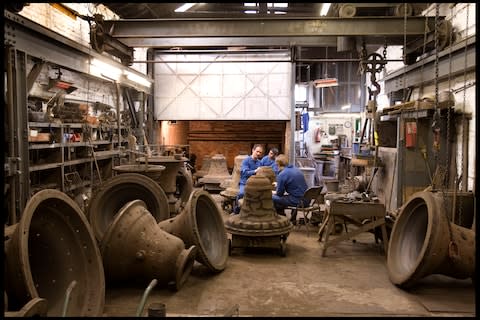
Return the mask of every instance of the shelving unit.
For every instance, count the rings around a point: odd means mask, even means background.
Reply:
[[[58,189],[64,192],[73,192],[77,189],[84,187],[95,187],[100,182],[112,176],[114,166],[120,164],[120,158],[124,156],[123,148],[126,143],[127,128],[123,126],[111,125],[94,125],[83,123],[64,123],[28,122],[29,142],[29,155],[30,193],[46,187]],[[43,142],[30,140],[42,136]],[[122,133],[119,138],[118,132]]]

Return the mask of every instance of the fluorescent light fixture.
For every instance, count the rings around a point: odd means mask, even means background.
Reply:
[[[255,14],[258,12],[255,10],[245,10],[244,13],[247,14]]]
[[[307,87],[308,86],[304,85],[295,84],[295,88],[294,93],[296,103],[297,102],[302,102],[307,101]]]
[[[317,79],[313,81],[315,88],[321,88],[338,86],[338,80],[335,78],[327,78],[323,79]]]
[[[274,14],[286,14],[286,12],[282,11],[275,11]]]
[[[249,7],[255,7],[259,4],[255,3],[244,3],[244,6]]]
[[[132,81],[145,86],[148,87],[152,86],[151,85],[151,82],[145,78],[129,71],[125,69],[124,73],[127,78]]]
[[[342,106],[341,109],[344,110],[351,108],[351,104],[349,104]]]
[[[93,75],[109,79],[118,80],[119,80],[120,77],[122,73],[121,69],[104,62],[97,59],[93,58],[90,63],[90,73]]]
[[[184,12],[188,10],[196,4],[197,3],[184,3],[184,4],[173,11],[178,12]]]
[[[273,3],[273,6],[276,8],[286,8],[288,7],[288,3]]]
[[[332,3],[323,3],[322,6],[320,13],[320,16],[326,16],[330,8],[331,4]]]

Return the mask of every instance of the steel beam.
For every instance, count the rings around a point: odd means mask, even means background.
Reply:
[[[448,47],[439,53],[438,80],[444,80],[449,76],[451,77],[467,71],[475,70],[476,66],[476,56],[475,35],[449,48]],[[435,55],[433,54],[428,57],[414,64],[391,73],[383,79],[385,82],[385,93],[388,94],[412,86],[418,86],[432,83],[435,79]],[[465,46],[467,46],[467,52],[465,52]]]
[[[309,37],[223,37],[196,38],[186,37],[181,38],[175,37],[153,37],[123,38],[115,37],[119,40],[130,47],[164,48],[179,47],[198,47],[202,46],[217,47],[225,46],[226,47],[238,46],[259,47],[284,46],[309,46],[314,47],[319,45],[332,47],[336,46],[336,37],[311,36]],[[378,44],[384,44],[382,42]]]
[[[105,20],[105,26],[107,30],[113,30],[111,35],[117,38],[150,38],[167,37],[171,38],[180,37],[285,37],[312,36],[374,36],[378,37],[399,36],[416,36],[424,34],[425,22],[429,31],[434,30],[435,22],[433,17],[408,17],[406,25],[403,17],[370,17],[340,18],[324,17],[322,18],[279,18],[227,19],[229,18],[212,20],[206,19],[139,19],[117,20]]]

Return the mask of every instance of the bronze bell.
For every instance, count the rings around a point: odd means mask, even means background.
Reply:
[[[207,267],[211,272],[220,272],[224,270],[228,256],[228,243],[227,236],[221,212],[212,196],[206,191],[199,189],[192,192],[186,206],[181,213],[174,217],[160,222],[158,225],[163,230],[178,237],[184,241],[186,246],[194,245],[198,248],[196,259],[198,261]]]
[[[170,217],[168,204],[166,194],[157,182],[146,176],[138,173],[123,173],[109,179],[103,183],[99,189],[92,197],[88,210],[88,218],[91,226],[98,241],[101,241],[105,231],[113,220],[118,211],[127,203],[130,201],[139,199],[145,202],[149,211],[154,217],[157,222],[164,220]]]
[[[105,296],[105,279],[101,256],[96,239],[84,214],[73,200],[61,191],[52,189],[44,189],[33,195],[27,203],[19,223],[5,228],[5,293],[8,297],[8,308],[9,312],[18,311],[17,314],[42,315],[46,312],[47,316],[61,316],[65,293],[74,281],[77,283],[71,295],[68,312],[68,316],[101,316],[103,311]]]
[[[143,284],[155,279],[160,283],[171,285],[178,291],[185,282],[193,267],[196,251],[195,245],[185,250],[185,244],[181,239],[164,231],[160,228],[142,200],[135,200],[127,203],[121,208],[108,228],[100,244],[100,248],[103,260],[106,280],[110,283],[130,281],[139,281]]]
[[[216,190],[220,189],[220,185],[224,180],[232,178],[228,171],[226,159],[224,155],[220,154],[216,154],[211,158],[210,163],[209,171],[203,178],[198,181],[203,184],[206,190]]]
[[[113,167],[114,171],[120,174],[123,173],[137,173],[142,174],[148,177],[157,182],[159,181],[162,173],[165,169],[165,166],[161,165],[143,164],[124,164],[126,165],[121,165]]]
[[[164,191],[168,199],[168,203],[170,214],[170,216],[174,216],[180,211],[181,201],[174,196],[177,190],[177,178],[180,172],[185,165],[185,164],[189,159],[180,155],[175,155],[173,156],[161,156],[143,157],[139,157],[136,161],[141,163],[145,163],[161,165],[165,166],[165,169],[162,173],[160,177],[158,182]],[[189,184],[193,186],[193,182]],[[187,177],[185,174],[184,176],[186,179]]]
[[[231,247],[247,247],[251,246],[268,247],[278,247],[281,251],[281,255],[285,255],[285,242],[288,235],[293,226],[290,222],[287,217],[279,215],[275,211],[272,198],[272,193],[271,182],[267,177],[260,175],[254,175],[247,179],[245,193],[241,207],[240,214],[229,217],[225,222],[226,231],[232,234],[232,240]]]
[[[390,280],[397,286],[407,288],[412,286],[420,279],[431,274],[441,274],[459,279],[475,278],[475,232],[471,229],[452,223],[447,216],[448,207],[445,195],[441,192],[422,191],[413,194],[403,207],[394,223],[389,242],[387,258],[387,264]]]
[[[210,165],[211,157],[210,155],[205,155],[203,158],[202,162],[202,166],[200,170],[196,171],[194,175],[196,180],[198,181],[201,177],[202,178],[208,173]]]
[[[240,154],[242,155],[237,155],[234,160],[234,166],[233,170],[232,177],[230,184],[226,189],[220,192],[221,195],[229,198],[234,197],[239,193],[239,184],[241,176],[240,172],[241,170],[241,165],[244,159],[248,157],[250,155],[244,154]]]

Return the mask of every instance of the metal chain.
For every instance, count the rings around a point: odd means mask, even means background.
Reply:
[[[439,27],[440,23],[439,14],[439,5],[437,2],[435,5],[435,64],[435,98],[434,105],[435,111],[432,126],[434,133],[434,138],[435,168],[438,169],[439,167],[438,159],[438,155],[440,147],[440,128],[439,124],[440,118],[440,110],[438,104],[438,82],[439,46],[438,48],[439,40],[439,36],[437,31]],[[448,199],[446,195],[446,189],[442,183],[440,188],[443,198],[445,208],[448,208]],[[452,232],[451,228],[451,224],[448,224],[448,228],[450,239],[450,244],[452,244],[453,240]],[[447,220],[449,219],[448,214],[448,210],[444,210]],[[446,143],[448,145],[448,138]]]
[[[387,41],[385,37],[384,41],[386,42],[384,42],[383,57],[386,62],[387,58]]]
[[[364,74],[365,73],[366,63],[367,54],[366,45],[364,41],[362,44],[362,48],[360,52],[360,57],[359,70],[360,74]]]
[[[449,167],[450,161],[449,157],[450,155],[450,143],[449,145],[450,137],[450,131],[451,117],[450,106],[448,106],[447,113],[447,126],[446,143],[447,145],[446,150],[446,154],[445,165]],[[452,51],[453,35],[453,31],[451,31],[449,37],[449,45],[450,43],[449,50],[449,63],[448,84],[448,92],[450,95],[451,91],[451,84],[452,62],[452,57],[451,59]],[[453,17],[453,7],[451,7],[450,10],[450,16]],[[457,175],[457,170],[455,168],[455,174],[454,181],[456,181],[458,174]],[[449,97],[447,101],[451,98]]]
[[[467,48],[469,20],[469,12],[470,4],[466,4],[467,9],[466,14],[465,39],[464,62],[464,88],[463,95],[462,118],[462,131],[465,130],[465,125],[464,127],[465,119],[466,94],[467,86],[467,78],[466,74],[467,66]],[[462,196],[459,199],[459,221],[462,222],[462,215],[463,211],[462,209],[463,205],[462,200]],[[469,155],[464,155],[462,150],[461,159],[461,165],[462,171],[464,166],[464,157]],[[469,187],[461,185],[466,191]],[[467,172],[467,176],[466,180],[468,186],[468,169]]]
[[[438,65],[439,59],[438,50],[439,38],[438,40],[439,17],[439,6],[438,2],[435,6],[435,26],[436,26],[434,34],[435,40],[435,62],[434,66],[435,70],[434,87],[435,85],[434,109],[434,113],[433,117],[432,128],[434,133],[433,152],[434,150],[435,168],[439,167],[438,166],[438,154],[440,150],[440,141],[439,137],[440,133],[439,120],[440,117],[438,105]]]

